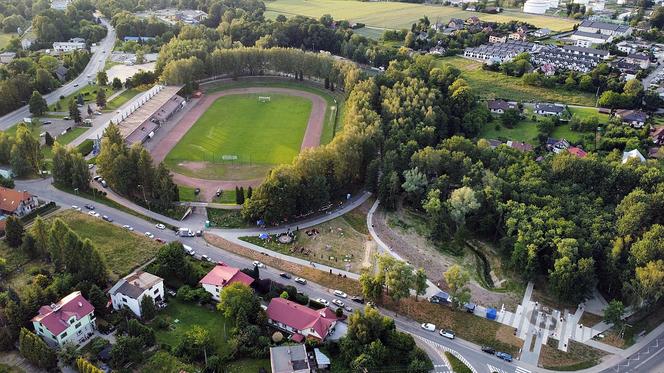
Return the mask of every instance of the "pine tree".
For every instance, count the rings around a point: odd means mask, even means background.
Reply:
[[[239,190],[238,200],[238,204],[240,205],[244,204],[245,196],[244,192],[244,188],[241,186]]]
[[[11,247],[15,248],[20,246],[22,242],[24,233],[24,228],[19,218],[10,215],[6,220],[5,232],[6,240],[7,244]]]
[[[253,194],[253,190],[252,186],[248,186],[247,193],[247,194],[246,198],[249,199],[251,198]]]
[[[49,132],[45,132],[45,145],[50,147],[53,146],[54,142],[54,138],[52,136]]]
[[[36,116],[41,116],[48,110],[48,106],[46,101],[39,92],[35,90],[29,100],[29,109],[30,113]]]
[[[156,308],[152,297],[146,295],[142,299],[140,304],[141,314],[142,319],[148,321],[154,318],[156,314]]]
[[[105,89],[99,89],[97,93],[96,99],[96,103],[98,108],[102,108],[106,106],[106,94]]]
[[[77,124],[80,124],[82,121],[82,117],[76,101],[72,99],[69,103],[68,107],[70,116],[73,121]]]
[[[240,194],[240,190],[238,186],[236,186],[235,189],[235,196],[236,204],[239,205],[241,204]]]

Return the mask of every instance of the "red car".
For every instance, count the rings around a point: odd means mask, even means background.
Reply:
[[[165,244],[166,242],[166,241],[160,238],[155,238],[155,241],[161,243],[161,244]]]

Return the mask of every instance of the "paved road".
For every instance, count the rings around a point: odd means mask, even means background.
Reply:
[[[648,90],[649,86],[652,81],[657,75],[658,74],[662,72],[664,68],[664,64],[660,64],[662,65],[657,66],[649,75],[642,80],[643,85],[645,90]]]
[[[78,77],[52,92],[44,96],[49,105],[58,101],[60,96],[67,96],[87,85],[90,79],[95,80],[97,72],[104,70],[105,62],[113,48],[116,38],[116,34],[115,30],[106,20],[102,19],[102,24],[107,27],[108,32],[106,38],[101,41],[94,49],[94,51],[88,64]],[[10,113],[0,117],[0,129],[4,130],[23,120],[23,118],[31,116],[27,105]],[[86,77],[90,74],[91,78]]]
[[[421,329],[418,323],[409,319],[381,309],[382,313],[395,319],[396,326],[401,330],[409,333],[428,346],[427,350],[434,363],[436,372],[445,372],[449,371],[444,365],[444,360],[441,355],[442,351],[451,349],[457,352],[470,362],[475,372],[524,373],[548,371],[516,361],[508,363],[482,352],[477,345],[458,339],[450,340],[432,332]],[[626,351],[625,356],[631,356],[626,360],[616,357],[596,367],[584,370],[587,373],[600,371],[621,373],[630,371],[653,372],[662,367],[664,340],[664,325],[660,325],[651,335],[645,337],[643,342]],[[109,216],[114,219],[113,223],[121,226],[128,225],[134,228],[134,233],[127,232],[127,234],[142,234],[149,232],[166,241],[179,239],[172,231],[156,229],[153,224],[135,216],[100,204],[93,203],[100,214]],[[243,268],[252,266],[252,259],[245,258],[209,245],[201,238],[181,238],[184,243],[192,247],[196,252],[196,258],[206,254],[214,261],[222,261],[231,266]],[[41,198],[53,200],[64,208],[74,205],[83,206],[91,200],[43,186],[49,181],[37,180],[35,181],[16,181],[16,188],[24,190],[38,190]],[[280,270],[268,267],[261,270],[261,276],[295,286],[298,290],[306,293],[312,298],[333,299],[332,290],[312,282],[302,285],[279,277]],[[300,228],[316,224],[328,216],[322,216],[300,224]],[[342,214],[350,209],[350,203],[348,209],[344,208],[328,215],[332,218]],[[347,301],[347,305],[354,309],[362,309],[362,305]],[[353,203],[361,204],[368,196],[359,195]],[[283,231],[283,227],[267,231]],[[629,365],[621,367],[620,363]]]

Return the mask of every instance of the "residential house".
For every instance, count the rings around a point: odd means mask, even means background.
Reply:
[[[495,44],[498,43],[505,43],[507,40],[507,36],[505,35],[491,34],[489,37],[489,43]]]
[[[533,146],[527,143],[516,141],[510,140],[506,142],[506,146],[513,148],[522,152],[529,152],[533,150]]]
[[[610,56],[608,51],[591,48],[575,46],[563,46],[562,49],[567,52],[571,54],[602,59],[608,59]]]
[[[220,262],[207,274],[199,282],[206,291],[211,294],[213,299],[216,301],[220,301],[220,292],[223,288],[223,287],[236,282],[249,286],[254,282],[253,278],[236,268],[228,266]]]
[[[664,126],[660,126],[653,129],[650,133],[650,137],[653,142],[654,143],[658,145],[664,145]]]
[[[646,160],[644,156],[642,155],[638,149],[633,149],[635,150],[627,151],[623,152],[622,160],[622,164],[626,163],[632,159],[638,159],[640,163],[644,163]]]
[[[297,345],[288,345],[272,347],[270,349],[270,360],[272,373],[309,373],[312,371],[309,363],[309,360],[305,346],[302,343]]]
[[[627,63],[635,64],[637,65],[642,69],[648,69],[650,66],[650,58],[648,55],[640,53],[636,53],[632,54],[630,54],[624,58]]]
[[[578,31],[590,33],[599,33],[616,37],[622,37],[630,35],[632,32],[632,28],[628,26],[624,25],[602,22],[595,21],[589,20],[584,20],[578,27]]]
[[[646,113],[640,110],[628,110],[622,109],[624,110],[618,110],[615,112],[616,117],[620,118],[622,123],[629,125],[635,128],[641,128],[644,126],[648,116]]]
[[[479,25],[481,24],[481,20],[476,16],[472,16],[468,18],[467,18],[464,23],[467,25]]]
[[[635,53],[641,49],[647,49],[649,45],[631,41],[622,41],[618,43],[617,42],[616,46],[618,50],[628,54],[632,54]]]
[[[539,68],[540,72],[542,73],[546,76],[551,76],[555,75],[556,70],[556,66],[552,63],[543,63]]]
[[[546,142],[546,149],[556,154],[558,154],[568,150],[570,148],[570,144],[567,140],[563,139],[559,140],[558,139],[548,138]]]
[[[487,140],[491,149],[494,149],[501,145],[502,145],[502,141],[495,139],[489,139]]]
[[[598,44],[602,44],[611,42],[613,40],[613,36],[599,33],[590,33],[578,30],[571,35],[570,39],[576,41],[575,45],[580,47],[589,48],[593,45]]]
[[[534,108],[535,114],[542,115],[551,116],[553,115],[558,116],[562,115],[565,111],[565,107],[563,105],[559,104],[540,103],[536,103]]]
[[[56,68],[55,73],[59,81],[63,82],[67,80],[68,67],[67,69],[64,65],[60,65]]]
[[[509,102],[502,100],[499,99],[495,100],[491,100],[487,102],[487,105],[491,113],[502,114],[507,110],[510,109],[517,109],[518,111],[518,106],[516,102]]]
[[[429,49],[429,54],[440,56],[444,55],[446,53],[446,49],[444,47],[440,46],[436,46]]]
[[[164,291],[163,279],[159,277],[143,271],[138,271],[128,275],[119,281],[110,289],[109,293],[111,297],[112,305],[115,310],[119,310],[123,308],[129,308],[136,316],[141,317],[141,303],[144,297],[149,297],[153,299],[156,304],[165,300]]]
[[[22,49],[26,50],[30,48],[31,48],[32,44],[36,41],[36,38],[34,36],[24,35],[21,40],[21,45]]]
[[[557,47],[547,46],[541,48],[538,53],[533,54],[531,60],[534,64],[539,66],[550,65],[556,69],[562,69],[583,72],[587,72],[593,69],[604,57],[604,52],[607,57],[609,52],[599,50],[574,46]]]
[[[472,48],[466,48],[464,51],[464,57],[483,61],[503,63],[504,62],[509,61],[518,55],[525,52],[534,52],[538,47],[534,43],[519,41],[514,41],[510,40],[505,43],[491,44],[485,44]]]
[[[447,25],[447,28],[455,30],[459,30],[464,29],[465,22],[461,19],[457,18],[452,18]]]
[[[551,30],[547,28],[543,28],[541,29],[536,30],[531,34],[535,37],[545,37],[550,35],[551,34]]]
[[[517,27],[516,32],[517,32],[521,33],[526,34],[531,31],[527,28],[528,27],[522,25],[522,26]]]
[[[524,32],[517,31],[512,33],[511,32],[508,36],[509,41],[510,40],[521,41],[526,41],[527,39],[527,34]]]
[[[318,341],[324,341],[329,334],[333,331],[337,322],[337,318],[334,312],[328,307],[318,310],[314,310],[308,307],[286,299],[280,298],[273,298],[268,305],[266,312],[269,324],[290,334],[293,341],[300,342],[306,339],[312,339]]]
[[[568,152],[573,155],[580,158],[583,158],[587,156],[587,152],[580,148],[571,146],[567,150]]]
[[[52,0],[51,3],[51,8],[53,9],[62,10],[62,11],[66,10],[70,2],[70,0]]]
[[[0,53],[0,63],[4,64],[8,64],[9,63],[15,58],[16,54],[15,52],[2,52],[4,53]]]
[[[85,49],[87,45],[83,42],[54,42],[53,45],[53,49],[57,52],[68,52],[76,50]]]
[[[129,41],[134,41],[139,43],[154,40],[155,38],[156,37],[140,36],[126,36],[122,39],[126,42]]]
[[[26,191],[21,191],[4,187],[0,187],[0,213],[3,215],[11,215],[19,217],[25,216],[39,206],[39,202],[37,197],[32,195]],[[4,228],[3,224],[2,228]]]
[[[94,312],[94,307],[82,296],[80,291],[76,291],[63,298],[57,303],[41,307],[37,316],[33,317],[32,321],[35,333],[43,338],[51,347],[62,347],[64,343],[71,342],[75,344],[79,344],[93,333],[96,328],[96,320]]]

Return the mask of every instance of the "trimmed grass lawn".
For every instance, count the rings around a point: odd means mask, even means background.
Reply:
[[[56,103],[50,106],[51,111],[68,111],[68,106],[71,99],[76,99],[80,93],[83,97],[84,101],[84,105],[95,102],[97,92],[100,87],[96,85],[86,85],[75,92],[61,99]],[[106,91],[106,98],[110,97],[115,91],[109,86],[104,88]],[[87,115],[87,106],[83,106],[85,107],[79,108],[83,116]],[[56,109],[59,103],[60,109]]]
[[[179,196],[179,200],[184,202],[186,201],[187,202],[198,201],[198,199],[194,192],[195,188],[188,187],[180,185],[178,185]]]
[[[139,94],[145,91],[136,88],[132,88],[126,90],[113,99],[114,100],[109,101],[103,111],[112,111],[117,109]]]
[[[214,203],[228,204],[232,205],[236,205],[236,193],[235,189],[231,189],[227,190],[223,190],[221,196],[219,197],[215,197],[213,200]],[[245,197],[246,195],[247,191],[245,189]]]
[[[471,369],[462,362],[455,356],[449,352],[445,352],[445,355],[451,366],[454,373],[472,373]]]
[[[480,132],[479,138],[506,140],[515,140],[530,143],[528,144],[537,145],[537,139],[538,131],[536,123],[530,120],[524,120],[520,122],[512,128],[503,127],[500,123],[500,119],[496,118],[491,122],[484,124]],[[497,124],[499,126],[497,131],[496,126]]]
[[[269,372],[271,368],[270,359],[242,359],[240,360],[231,362],[227,364],[225,368],[225,372],[230,373],[254,373],[259,372],[259,369],[262,368]]]
[[[456,67],[462,71],[462,76],[474,90],[477,95],[483,99],[489,99],[500,98],[525,102],[540,101],[555,102],[585,106],[593,106],[595,103],[595,98],[592,94],[574,91],[570,91],[560,88],[547,88],[531,86],[524,83],[522,79],[505,75],[501,73],[482,70],[482,63],[456,56],[454,57],[446,57],[437,59],[438,63],[443,64],[449,64]]]
[[[267,103],[258,102],[258,94],[221,96],[198,120],[166,157],[166,163],[177,171],[196,175],[195,171],[207,172],[210,178],[228,176],[232,168],[245,165],[262,172],[265,167],[279,164],[290,163],[299,153],[302,141],[312,107],[311,101],[298,97],[270,93],[271,101]],[[205,167],[205,171],[197,167],[188,166],[185,162],[204,162],[208,165],[218,165],[223,167]],[[238,158],[225,164],[222,159],[222,155],[234,155]]]
[[[580,119],[586,119],[593,116],[597,117],[600,123],[607,123],[609,118],[609,114],[600,114],[597,108],[591,107],[569,107],[569,110],[572,115],[577,117]]]
[[[135,268],[144,263],[156,255],[160,244],[143,236],[139,233],[127,231],[118,226],[73,210],[67,210],[55,215],[63,220],[82,238],[89,238],[104,257],[111,278],[115,280],[129,273]]]
[[[568,124],[564,125],[557,126],[554,130],[551,135],[552,138],[561,139],[565,139],[573,143],[577,143],[577,142],[581,141],[582,137],[583,137],[584,133],[571,130],[570,126]]]
[[[209,219],[213,227],[220,228],[246,228],[251,226],[244,220],[241,215],[240,210],[231,210],[211,208],[207,208],[208,219]]]
[[[535,15],[507,9],[499,14],[471,13],[456,7],[402,3],[396,2],[370,2],[327,0],[279,0],[266,3],[268,17],[275,17],[280,13],[288,16],[301,15],[317,18],[328,13],[338,20],[344,19],[354,22],[360,22],[373,27],[396,29],[408,28],[425,14],[433,22],[438,19],[445,22],[452,18],[458,18],[465,19],[473,15],[485,21],[506,22],[513,20],[518,20],[530,23],[539,28],[548,28],[555,31],[570,30],[576,22],[570,19],[541,15]]]
[[[55,138],[57,142],[58,142],[62,145],[66,145],[68,144],[80,136],[88,130],[91,128],[83,127],[74,127],[64,135],[60,135]]]
[[[193,304],[181,302],[175,298],[170,298],[168,306],[157,314],[163,317],[171,324],[169,330],[155,330],[156,337],[159,344],[163,343],[175,347],[187,331],[191,330],[194,325],[198,325],[209,332],[214,341],[216,353],[222,356],[227,355],[229,346],[228,340],[232,326],[224,317],[221,312]]]

